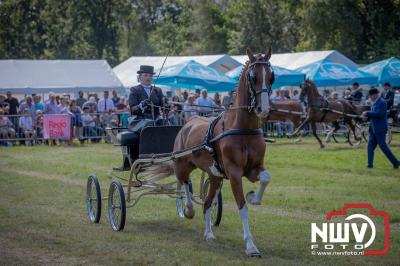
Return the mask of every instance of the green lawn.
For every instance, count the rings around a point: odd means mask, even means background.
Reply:
[[[276,144],[268,144],[265,161],[272,177],[261,206],[249,206],[251,229],[257,246],[263,254],[262,259],[245,257],[241,223],[228,182],[223,188],[224,210],[221,226],[213,229],[218,240],[210,243],[203,240],[204,223],[200,206],[196,206],[196,215],[193,220],[181,219],[176,214],[174,200],[164,196],[150,196],[143,199],[134,209],[128,209],[125,230],[117,233],[112,231],[107,219],[106,208],[108,203],[104,203],[101,224],[95,225],[88,222],[85,205],[85,187],[87,176],[94,171],[99,176],[103,194],[106,194],[111,180],[107,176],[111,167],[120,164],[121,158],[119,148],[106,144],[64,147],[37,146],[33,147],[0,147],[0,265],[21,264],[112,265],[116,264],[133,265],[254,265],[318,265],[322,264],[339,265],[395,265],[400,263],[400,170],[394,170],[381,152],[377,151],[374,169],[366,169],[366,144],[354,149],[346,144],[328,144],[326,150],[320,150],[315,138],[306,138],[301,144],[295,144],[292,140],[278,139]],[[327,213],[335,209],[341,209],[344,203],[371,203],[376,209],[388,211],[391,221],[391,248],[389,253],[382,257],[348,256],[311,256],[310,251],[310,223],[323,222]],[[400,158],[400,134],[396,134],[391,147],[395,154]],[[246,192],[259,186],[244,180]],[[194,188],[198,189],[198,172],[193,176]],[[382,230],[378,228],[378,236],[382,236]]]

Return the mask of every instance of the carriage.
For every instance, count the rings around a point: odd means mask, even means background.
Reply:
[[[124,164],[122,167],[112,169],[109,176],[113,180],[109,186],[108,195],[103,197],[101,192],[99,180],[96,174],[92,174],[88,177],[86,202],[88,218],[93,223],[99,223],[101,217],[102,205],[102,201],[108,200],[108,205],[107,210],[109,221],[113,230],[118,231],[123,230],[126,218],[126,209],[133,207],[145,196],[154,195],[165,195],[176,200],[176,206],[179,217],[184,217],[184,205],[185,193],[181,187],[180,183],[175,180],[165,180],[165,178],[161,178],[143,175],[143,171],[156,164],[174,160],[174,159],[191,154],[203,148],[202,146],[189,149],[183,151],[173,152],[174,141],[181,127],[181,126],[164,125],[162,120],[155,121],[151,120],[136,120],[129,124],[128,128],[110,128],[106,129],[107,133],[111,138],[114,145],[121,148]],[[201,206],[206,199],[210,182],[207,175],[202,171],[199,188],[197,194],[193,189],[193,185],[190,183],[191,200]],[[213,203],[212,223],[216,226],[220,225],[222,214],[222,196],[220,191]]]

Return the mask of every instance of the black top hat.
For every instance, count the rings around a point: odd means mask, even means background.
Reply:
[[[374,88],[371,88],[369,91],[369,95],[371,96],[372,95],[379,94],[379,93],[378,89]]]
[[[391,87],[391,84],[389,82],[385,82],[384,85],[384,86],[388,86]]]
[[[155,75],[153,74],[155,74],[154,69],[154,68],[155,67],[146,65],[142,65],[141,64],[140,69],[141,70],[137,71],[137,74],[147,73]]]

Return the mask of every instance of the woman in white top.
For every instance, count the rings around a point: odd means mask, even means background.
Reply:
[[[192,95],[189,95],[186,102],[185,103],[184,107],[183,107],[185,119],[186,122],[189,121],[190,118],[196,115],[197,115],[197,108],[193,106],[195,101],[195,95],[191,94]]]
[[[33,122],[32,118],[29,114],[29,109],[24,109],[23,114],[24,115],[19,118],[19,126],[22,130],[25,138],[27,139],[25,142],[26,145],[29,146],[33,144],[34,134]]]

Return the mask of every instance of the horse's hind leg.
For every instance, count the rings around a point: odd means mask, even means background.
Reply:
[[[332,130],[327,134],[325,142],[328,143],[330,143],[331,138],[333,134],[337,132],[340,128],[340,126],[338,122],[339,121],[336,121],[332,122],[332,123],[334,127],[334,129]]]
[[[204,237],[207,241],[210,240],[215,240],[215,237],[212,231],[212,226],[211,215],[213,207],[214,200],[216,200],[216,196],[218,195],[221,185],[222,181],[222,177],[218,177],[210,176],[209,174],[209,177],[210,185],[208,194],[203,206],[203,212],[205,219],[205,230]]]
[[[320,147],[321,149],[325,147],[321,140],[317,134],[317,129],[316,124],[315,122],[311,122],[310,124],[312,129],[313,134],[318,141],[320,145]]]
[[[179,182],[183,185],[185,192],[185,207],[184,216],[189,219],[193,218],[195,214],[194,207],[191,199],[190,184],[190,174],[194,169],[194,167],[189,163],[177,162],[174,166],[174,171]]]

